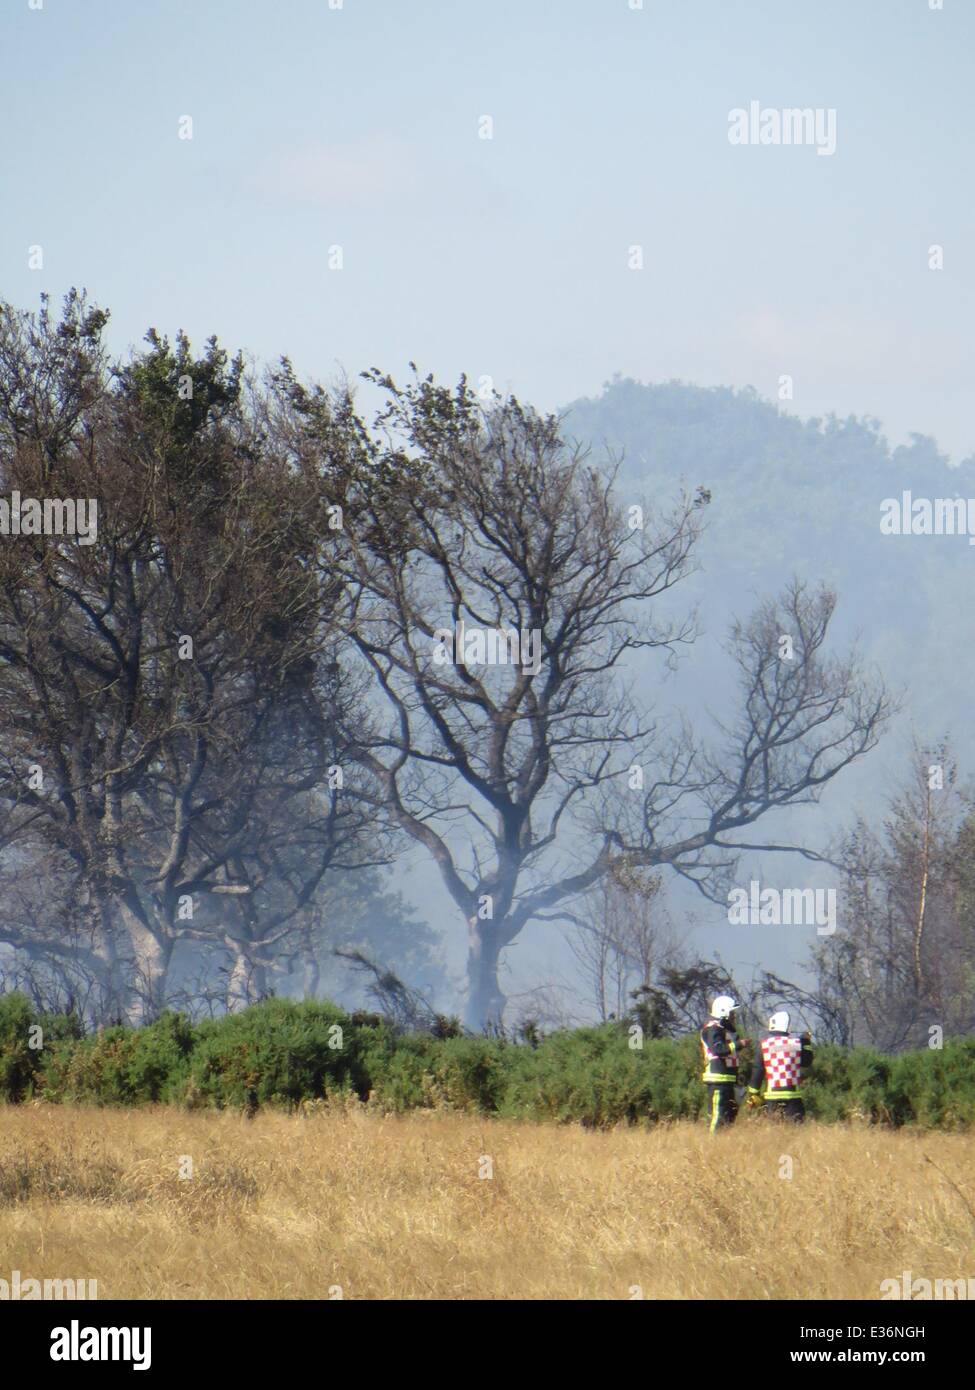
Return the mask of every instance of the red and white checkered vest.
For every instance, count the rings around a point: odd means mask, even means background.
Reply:
[[[793,1034],[764,1036],[760,1042],[766,1077],[766,1094],[782,1091],[796,1090],[800,1083],[800,1061],[802,1046],[800,1036]]]

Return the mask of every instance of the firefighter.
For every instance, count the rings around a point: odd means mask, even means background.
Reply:
[[[790,1015],[783,1009],[772,1014],[768,1021],[769,1031],[760,1038],[748,1087],[747,1103],[751,1108],[762,1104],[767,1115],[800,1123],[805,1119],[805,1108],[800,1092],[802,1082],[813,1062],[810,1033],[798,1034],[790,1031]],[[764,1105],[762,1090],[764,1084]]]
[[[736,1085],[739,1065],[736,1011],[738,1002],[730,996],[722,995],[714,999],[711,1006],[711,1015],[701,1031],[700,1036],[704,1057],[703,1081],[709,1089],[710,1132],[714,1133],[719,1126],[733,1124],[737,1115]]]

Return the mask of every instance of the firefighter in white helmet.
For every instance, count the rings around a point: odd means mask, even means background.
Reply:
[[[786,1010],[778,1010],[768,1019],[769,1031],[759,1040],[748,1088],[747,1102],[750,1108],[764,1103],[764,1112],[776,1118],[785,1118],[800,1124],[805,1119],[805,1107],[799,1090],[813,1062],[810,1033],[800,1034],[790,1031],[790,1016]]]
[[[699,1034],[704,1056],[704,1067],[702,1079],[709,1091],[710,1132],[714,1133],[719,1126],[732,1124],[737,1116],[736,1084],[738,1080],[740,1042],[737,1037],[736,1000],[728,995],[721,995],[712,1000],[711,1015]]]

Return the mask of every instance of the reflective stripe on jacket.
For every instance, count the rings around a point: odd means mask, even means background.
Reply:
[[[737,1041],[732,1030],[718,1020],[709,1019],[701,1031],[700,1036],[704,1059],[703,1081],[710,1083],[734,1082],[738,1081],[738,1070]]]

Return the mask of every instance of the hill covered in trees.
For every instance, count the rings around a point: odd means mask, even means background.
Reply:
[[[909,445],[891,448],[878,421],[867,417],[798,419],[760,398],[754,391],[699,387],[679,382],[646,385],[617,377],[596,397],[577,400],[566,408],[566,431],[591,446],[594,460],[620,459],[620,491],[667,497],[680,481],[711,491],[706,530],[697,554],[700,570],[681,592],[707,601],[707,637],[694,657],[694,685],[701,689],[699,659],[720,670],[714,646],[731,614],[751,611],[757,595],[776,590],[787,572],[834,586],[840,598],[834,629],[842,636],[860,632],[865,653],[906,696],[904,712],[923,736],[967,729],[975,661],[968,616],[975,568],[975,554],[963,536],[881,534],[881,502],[910,490],[914,498],[975,497],[975,459],[953,467],[932,438],[914,434]]]

